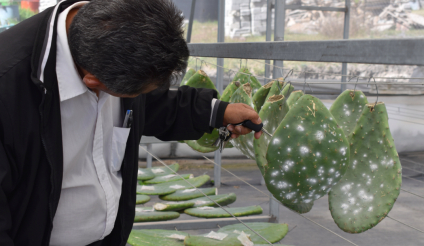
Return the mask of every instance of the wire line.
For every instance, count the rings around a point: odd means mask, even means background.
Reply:
[[[424,233],[424,231],[423,231],[412,226],[404,223],[387,215],[386,217],[387,217],[393,220],[406,226],[415,230],[419,232]]]
[[[215,201],[207,195],[202,191],[189,182],[187,179],[185,179],[179,174],[171,168],[165,163],[160,159],[148,151],[147,150],[147,149],[141,146],[140,147],[157,160],[163,165],[173,172],[194,188],[201,193],[210,200],[217,205],[222,209],[229,214],[235,219],[241,223],[253,232],[264,240],[269,244],[272,245],[272,243],[270,242],[265,238],[257,232],[255,231],[238,218],[230,212]]]

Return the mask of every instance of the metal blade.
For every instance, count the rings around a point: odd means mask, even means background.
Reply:
[[[261,131],[271,137],[273,137],[273,135],[268,132],[268,131],[263,128],[262,127]]]

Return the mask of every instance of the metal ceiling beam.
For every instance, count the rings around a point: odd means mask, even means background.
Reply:
[[[191,56],[250,59],[300,61],[323,62],[338,62],[376,64],[401,65],[424,65],[424,39],[418,38],[416,39],[390,39],[356,40],[307,41],[265,42],[220,43],[196,43],[188,44]]]

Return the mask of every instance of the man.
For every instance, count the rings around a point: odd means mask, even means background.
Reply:
[[[228,104],[215,99],[218,93],[211,90],[182,87],[177,91],[169,91],[170,82],[185,70],[189,53],[183,37],[181,14],[169,0],[100,0],[86,1],[71,0],[62,2],[0,34],[0,245],[124,245],[131,230],[134,216],[138,161],[138,145],[142,135],[155,136],[163,140],[197,139],[214,128],[248,119],[260,124],[260,119],[253,109],[243,104]],[[248,133],[248,128],[230,126],[234,137]],[[126,110],[133,110],[132,125],[123,125]],[[254,135],[259,138],[260,132]]]

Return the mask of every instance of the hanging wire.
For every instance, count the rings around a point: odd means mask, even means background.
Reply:
[[[401,176],[404,178],[405,178],[420,182],[424,183],[424,181],[417,179],[404,175]]]
[[[352,75],[347,75],[331,73],[326,73],[312,72],[308,72],[306,73],[313,74],[324,75],[328,75],[344,77],[349,77]],[[407,77],[408,78],[402,77],[376,77],[374,78],[381,79],[397,79],[395,80],[402,79],[420,79],[424,80],[424,77],[411,78]],[[271,66],[277,68],[279,68],[285,70],[290,70],[290,68],[285,68],[273,65],[274,64],[269,64],[265,62],[261,62],[255,59],[249,59],[252,60],[258,63]],[[296,71],[296,70],[293,72],[298,73],[303,73],[303,71]],[[370,77],[358,77],[361,78],[366,79]]]
[[[269,198],[274,200],[275,201],[280,204],[282,204],[282,203],[273,197],[263,191],[260,190],[252,185],[246,181],[242,179],[230,171],[224,168],[205,156],[203,156],[205,159],[224,170],[232,175],[236,178],[243,182],[254,189],[260,192]],[[352,244],[358,246],[358,245],[345,238],[338,234],[325,227],[318,223],[308,218],[303,215],[296,212],[290,209],[289,210],[302,217],[319,226],[325,229],[339,237]]]
[[[401,190],[408,193],[418,197],[424,199],[424,197],[409,191],[401,188]]]
[[[272,243],[270,242],[265,238],[257,232],[251,228],[238,218],[222,206],[207,195],[201,190],[199,189],[191,183],[186,179],[185,179],[179,174],[171,168],[165,163],[160,159],[150,152],[145,148],[142,146],[140,146],[140,147],[153,157],[163,165],[169,169],[171,171],[177,175],[183,180],[195,189],[201,193],[211,201],[217,205],[218,207],[222,209],[229,214],[235,219],[245,226],[257,235],[264,240],[269,244],[272,245]]]
[[[402,162],[403,160],[419,165],[424,165],[423,163],[416,162],[412,160],[406,159],[405,158],[403,159],[400,158]]]
[[[386,217],[391,219],[406,226],[415,230],[419,232],[424,233],[424,231],[423,231],[412,226],[404,223],[387,215]]]

